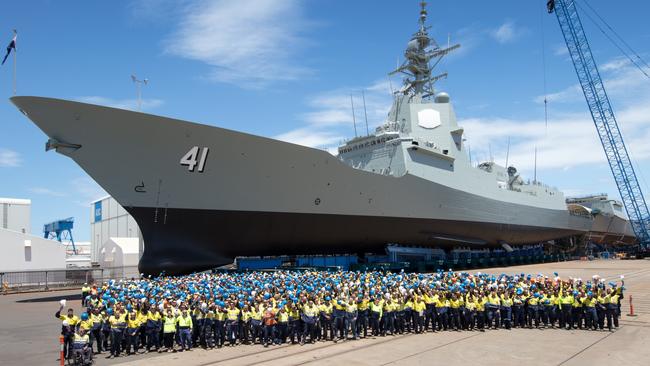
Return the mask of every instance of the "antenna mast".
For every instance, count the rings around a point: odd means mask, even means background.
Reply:
[[[362,89],[362,94],[364,110],[365,117],[365,121],[367,133],[367,135],[369,135],[369,131],[368,122],[366,105],[365,96],[365,90]]]
[[[352,93],[350,96],[352,112],[353,122],[355,134],[355,138],[358,137],[356,125],[356,120],[354,106]]]
[[[534,181],[533,181],[536,185],[537,181],[537,148],[535,145],[534,156]]]
[[[461,46],[458,44],[442,48],[428,34],[429,27],[425,26],[428,12],[426,11],[427,1],[421,1],[420,4],[419,30],[412,37],[407,46],[405,53],[405,61],[395,70],[388,74],[391,75],[399,73],[404,74],[404,86],[398,91],[404,95],[409,95],[413,96],[418,95],[422,98],[426,98],[434,95],[435,93],[433,86],[436,81],[447,77],[447,72],[436,76],[432,76],[432,69],[438,65],[442,58],[454,50]]]
[[[507,169],[508,167],[509,157],[510,141],[510,137],[508,137],[507,148],[505,164],[505,168]]]

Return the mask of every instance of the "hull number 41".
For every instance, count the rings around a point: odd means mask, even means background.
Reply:
[[[196,167],[198,172],[203,172],[205,167],[206,162],[209,151],[208,147],[199,148],[198,146],[193,146],[180,160],[180,165],[189,167],[187,171],[194,172]]]

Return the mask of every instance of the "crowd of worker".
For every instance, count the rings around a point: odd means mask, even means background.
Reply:
[[[63,313],[65,301],[55,316],[62,320],[66,358],[77,351],[87,357],[109,351],[109,358],[141,353],[189,351],[197,347],[208,349],[239,345],[305,344],[320,341],[347,341],[361,338],[413,333],[453,331],[483,331],[487,329],[546,328],[600,330],[617,328],[624,288],[623,275],[618,282],[609,282],[597,276],[587,280],[576,278],[561,278],[556,272],[553,276],[517,274],[501,275],[440,272],[431,274],[366,272],[273,271],[275,272],[204,273],[175,277],[142,278],[87,285],[82,289],[82,306],[86,309],[78,318],[72,308]]]

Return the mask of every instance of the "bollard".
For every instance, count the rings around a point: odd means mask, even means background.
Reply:
[[[634,311],[632,295],[629,296],[630,309],[630,313],[626,315],[628,316],[633,317],[637,316],[634,313]]]
[[[61,334],[59,338],[60,344],[60,366],[64,366],[65,364],[64,345],[64,336],[62,335]]]

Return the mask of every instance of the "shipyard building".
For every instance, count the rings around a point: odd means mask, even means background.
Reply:
[[[0,272],[33,270],[54,269],[66,269],[66,249],[60,242],[44,239],[42,236],[31,235],[31,200],[27,199],[5,198],[0,198],[0,242],[2,246],[2,254],[0,258]]]
[[[91,262],[102,267],[124,267],[137,266],[139,259],[144,248],[144,244],[140,230],[132,216],[112,197],[106,196],[91,203],[90,229],[91,239]]]

